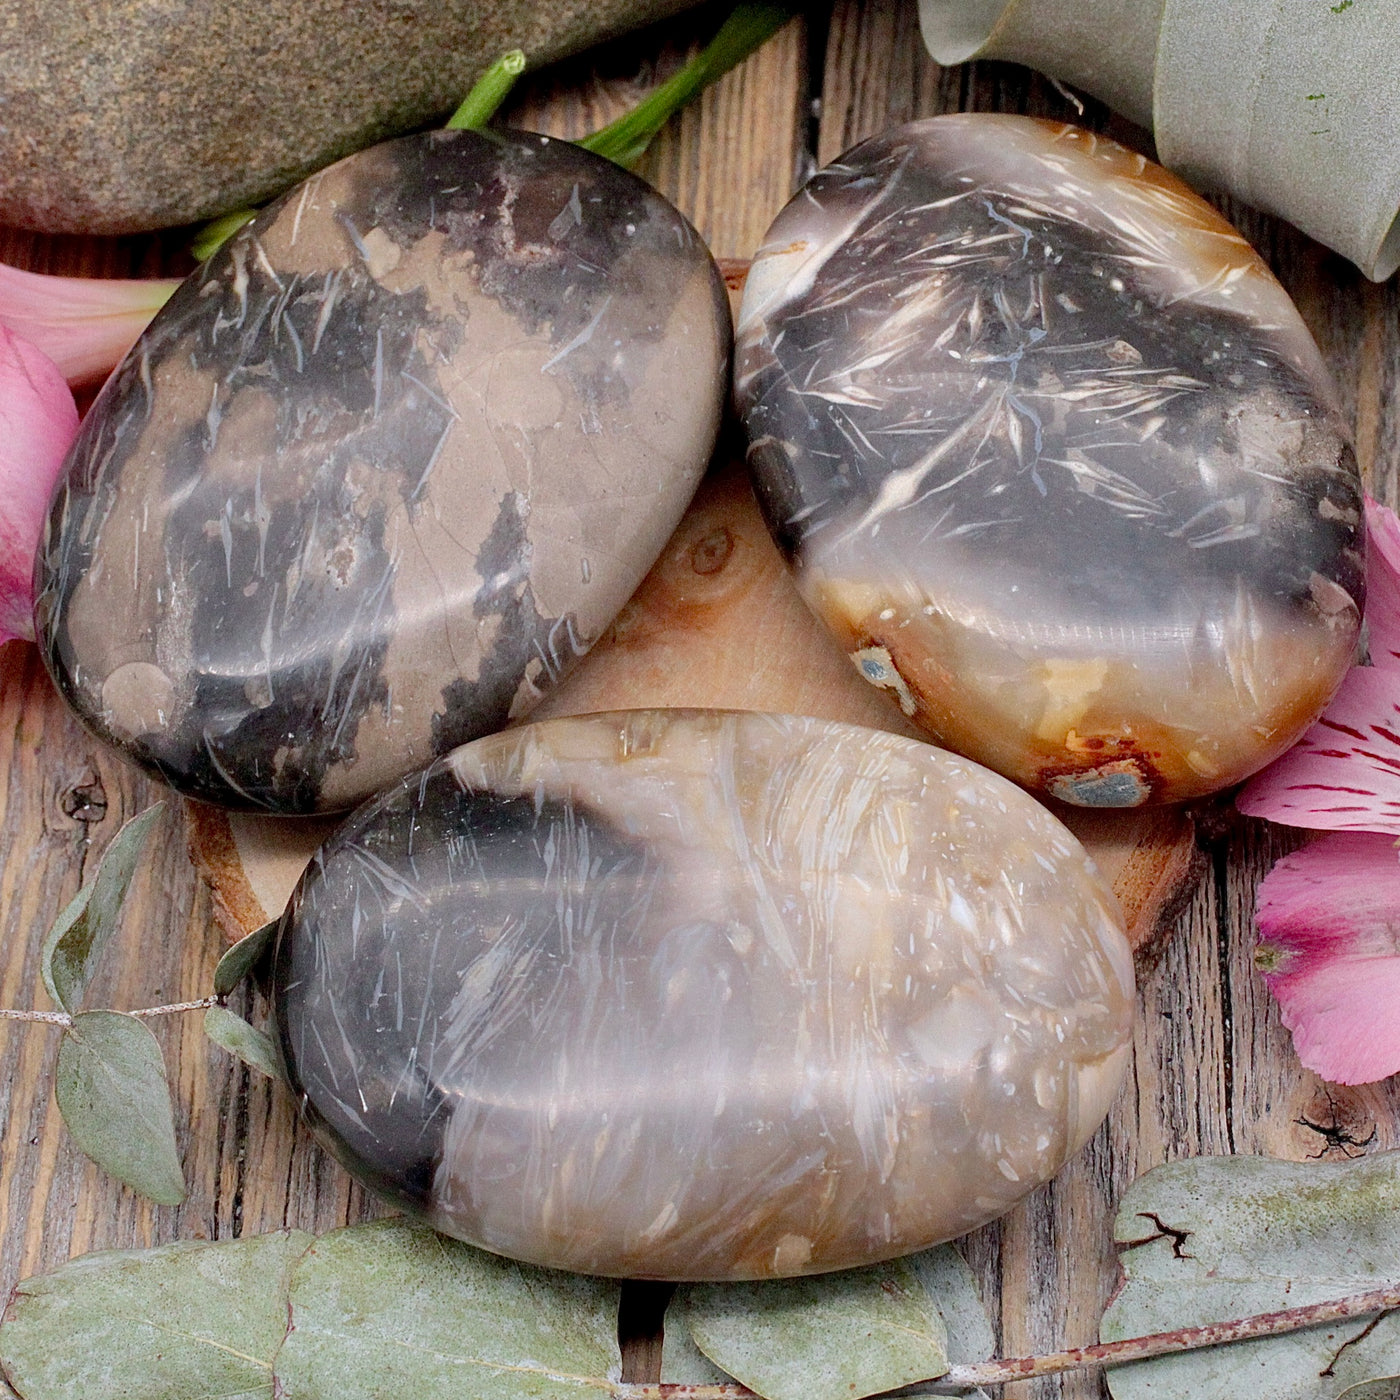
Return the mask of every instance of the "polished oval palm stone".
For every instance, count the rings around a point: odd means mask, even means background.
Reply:
[[[756,487],[771,529],[796,569],[801,591],[866,677],[936,738],[1035,789],[1084,806],[1121,806],[1191,797],[1237,782],[1291,745],[1326,704],[1354,656],[1363,599],[1362,484],[1326,371],[1299,314],[1257,255],[1219,215],[1160,167],[1084,130],[1016,117],[957,114],[902,126],[863,144],[813,178],[776,220],[754,262],[740,315],[737,384]]]
[[[1106,1114],[1126,1061],[1133,1005],[1133,968],[1114,902],[1076,839],[1042,807],[996,774],[914,740],[814,719],[709,711],[642,711],[540,722],[469,744],[360,809],[315,857],[282,921],[275,962],[273,1016],[292,1085],[318,1135],[362,1182],[445,1232],[530,1263],[619,1276],[726,1279],[790,1275],[854,1266],[925,1247],[992,1219],[1058,1170]]]
[[[449,749],[524,713],[605,628],[667,540],[708,463],[724,401],[730,330],[724,290],[707,250],[683,217],[641,180],[574,145],[520,132],[437,132],[375,146],[318,174],[264,212],[179,289],[97,400],[68,461],[40,561],[37,630],[55,680],[90,727],[190,795],[232,806],[293,812],[344,808]]]

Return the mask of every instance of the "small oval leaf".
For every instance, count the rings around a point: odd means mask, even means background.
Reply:
[[[80,1009],[83,993],[106,944],[120,926],[121,911],[144,846],[152,828],[164,809],[159,803],[128,821],[106,847],[93,880],[84,885],[50,928],[41,953],[41,972],[47,992],[56,1005],[73,1015]]]
[[[821,1276],[740,1284],[688,1286],[676,1300],[696,1347],[716,1365],[768,1400],[850,1400],[936,1378],[948,1371],[947,1336],[943,1319],[908,1260],[897,1260],[867,1269]]]
[[[1186,1159],[1155,1168],[1133,1183],[1124,1197],[1114,1226],[1126,1280],[1101,1320],[1100,1339],[1108,1341],[1313,1304],[1400,1283],[1400,1153],[1389,1151],[1345,1161],[1292,1162],[1245,1156]],[[1223,1400],[1252,1394],[1274,1400],[1340,1400],[1400,1371],[1400,1311],[1324,1324],[1283,1335],[1131,1362],[1106,1371],[1107,1387],[1116,1400],[1154,1400],[1165,1396]]]
[[[321,1237],[297,1267],[291,1285],[291,1330],[274,1363],[279,1396],[297,1400],[378,1400],[388,1396],[433,1400],[601,1400],[615,1392],[621,1366],[617,1335],[620,1288],[615,1282],[520,1265],[394,1218],[346,1228]]]
[[[272,1400],[272,1360],[287,1330],[290,1270],[314,1240],[302,1231],[286,1231],[226,1242],[182,1242],[148,1250],[103,1252],[76,1258],[53,1272],[20,1282],[0,1324],[0,1365],[25,1400],[190,1400],[194,1397],[219,1397],[223,1400]]]
[[[137,1018],[109,1010],[79,1013],[63,1035],[58,1056],[55,1092],[60,1112],[78,1147],[109,1173],[160,1204],[179,1204],[187,1196],[175,1136],[169,1087],[159,1046],[149,1029]]]
[[[209,1038],[249,1066],[270,1078],[281,1082],[285,1079],[271,1037],[225,1007],[214,1006],[205,1013],[204,1031]]]
[[[216,967],[214,975],[214,991],[216,995],[227,996],[239,986],[271,946],[279,921],[273,920],[254,931],[236,943],[224,953]]]

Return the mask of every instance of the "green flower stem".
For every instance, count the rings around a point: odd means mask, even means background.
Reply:
[[[579,142],[585,148],[629,168],[641,158],[654,137],[674,113],[689,103],[696,95],[754,52],[791,18],[795,8],[787,3],[739,4],[708,46],[671,78],[662,84],[632,111]]]
[[[526,56],[522,50],[514,49],[504,54],[486,69],[445,125],[448,130],[480,129],[492,118],[526,67]]]
[[[756,50],[790,19],[796,9],[792,3],[739,4],[704,50],[627,114],[579,142],[585,148],[626,167],[637,163],[666,122],[701,92]],[[527,65],[523,51],[516,49],[501,56],[484,72],[446,124],[446,129],[480,129],[496,112]],[[190,246],[194,257],[203,263],[258,212],[254,209],[242,209],[216,219],[203,228]]]
[[[255,217],[258,211],[254,208],[244,208],[219,217],[204,226],[195,237],[190,246],[191,253],[197,261],[204,262],[244,225]]]
[[[446,123],[446,129],[479,129],[491,119],[527,66],[524,52],[516,48],[504,54],[488,67]],[[257,208],[245,208],[226,214],[205,225],[191,242],[191,253],[198,262],[205,262],[244,225],[258,215]]]

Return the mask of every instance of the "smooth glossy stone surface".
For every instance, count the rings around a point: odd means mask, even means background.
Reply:
[[[272,206],[179,289],[98,399],[69,458],[41,556],[37,629],[51,672],[89,727],[190,795],[231,806],[293,812],[343,809],[455,746],[523,714],[598,636],[641,579],[676,525],[708,462],[720,418],[730,337],[726,297],[708,251],[681,215],[639,179],[573,145],[519,132],[438,132],[381,145],[331,167]]]
[[[993,1218],[1055,1172],[1101,1122],[1126,1063],[1133,1005],[1133,967],[1111,897],[1069,831],[1012,785],[969,762],[909,739],[824,721],[710,711],[640,711],[542,722],[475,742],[361,809],[318,854],[283,920],[276,959],[274,1017],[293,1085],[315,1130],[358,1178],[440,1229],[514,1258],[587,1272],[660,1278],[747,1278],[835,1270],[915,1250]]]
[[[1324,707],[1353,658],[1363,599],[1362,484],[1323,363],[1296,310],[1258,257],[1229,225],[1170,174],[1118,146],[1073,128],[1017,117],[956,115],[902,126],[863,144],[816,176],[775,221],[752,267],[740,316],[737,385],[760,502],[808,600],[868,678],[937,739],[1044,793],[1085,806],[1123,806],[1195,796],[1233,784],[1284,751]]]

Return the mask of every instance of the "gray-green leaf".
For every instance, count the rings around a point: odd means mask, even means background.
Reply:
[[[707,1385],[732,1382],[734,1378],[716,1366],[696,1345],[684,1321],[683,1303],[678,1306],[674,1301],[664,1317],[661,1380],[668,1384]]]
[[[114,1176],[160,1204],[179,1204],[186,1194],[175,1136],[169,1087],[159,1046],[148,1028],[139,1019],[116,1012],[101,1010],[77,1014],[64,1032],[58,1054],[55,1094],[63,1118],[79,1148]]]
[[[272,1359],[286,1332],[288,1284],[293,1264],[313,1242],[310,1235],[294,1230],[222,1243],[186,1242],[143,1251],[98,1253],[75,1259],[53,1273],[26,1280],[18,1286],[0,1328],[0,1361],[20,1394],[27,1400],[189,1400],[212,1396],[224,1400],[271,1400]]]
[[[226,1008],[215,1006],[206,1011],[204,1029],[207,1036],[249,1066],[270,1078],[281,1081],[283,1077],[280,1063],[274,1046],[269,1036]]]
[[[1102,1320],[1101,1335],[1107,1341],[1341,1298],[1400,1281],[1400,1153],[1385,1153],[1340,1163],[1296,1163],[1249,1157],[1195,1158],[1156,1168],[1134,1184],[1125,1197],[1115,1225],[1115,1238],[1129,1245],[1121,1257],[1128,1281]],[[1119,1400],[1206,1400],[1252,1394],[1275,1400],[1338,1400],[1343,1393],[1400,1371],[1400,1312],[1380,1318],[1332,1323],[1283,1336],[1131,1363],[1108,1372],[1109,1391]]]
[[[123,826],[105,850],[94,879],[85,884],[48,931],[41,954],[41,972],[47,992],[55,1004],[71,1014],[79,1011],[84,991],[104,947],[119,927],[121,910],[147,837],[163,808],[158,804],[134,817]]]
[[[236,943],[224,953],[216,967],[214,975],[214,993],[219,996],[227,996],[241,984],[271,945],[276,933],[279,921],[275,919],[257,929]]]
[[[618,1284],[519,1265],[395,1219],[345,1228],[321,1238],[298,1265],[291,1287],[292,1330],[274,1363],[280,1400],[377,1400],[389,1396],[428,1400],[569,1400],[595,1400],[614,1391],[622,1367],[617,1340]]]
[[[1351,1387],[1341,1393],[1336,1400],[1396,1400],[1400,1393],[1400,1376],[1387,1376]]]
[[[724,1371],[769,1400],[852,1400],[939,1376],[948,1369],[946,1325],[908,1260],[898,1260],[858,1271],[814,1277],[743,1284],[702,1284],[681,1289],[675,1310],[701,1352]]]
[[[948,1360],[951,1365],[966,1365],[986,1360],[994,1354],[996,1339],[971,1270],[953,1245],[942,1245],[909,1258],[908,1263],[941,1316],[946,1327]],[[981,1389],[961,1393],[986,1397]]]

